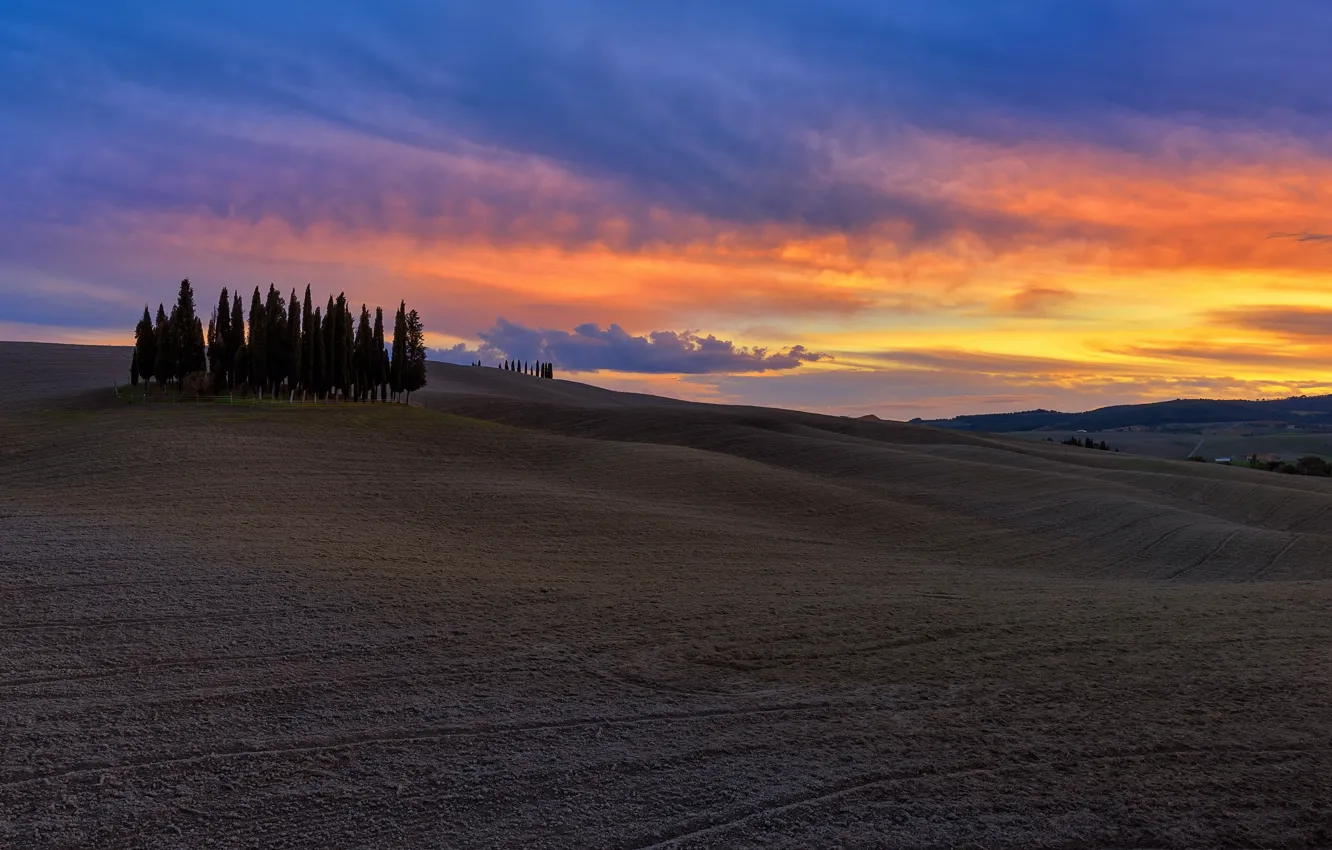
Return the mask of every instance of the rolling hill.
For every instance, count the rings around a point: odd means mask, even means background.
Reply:
[[[0,343],[0,397],[0,741],[0,846],[370,847],[399,846],[666,848],[1036,846],[1061,847],[1326,846],[1332,792],[1326,645],[1332,640],[1332,482],[1066,447],[904,423],[681,402],[478,368],[433,364],[420,406],[123,404],[108,390],[123,351]]]

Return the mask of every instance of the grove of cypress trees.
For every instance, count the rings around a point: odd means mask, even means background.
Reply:
[[[144,381],[146,385],[153,377],[156,357],[156,338],[153,323],[147,305],[145,305],[143,316],[135,328],[135,358],[137,373]]]

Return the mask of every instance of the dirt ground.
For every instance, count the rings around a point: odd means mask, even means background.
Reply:
[[[433,366],[424,408],[384,405],[272,408],[112,403],[109,385],[117,350],[0,346],[0,377],[0,404],[0,847],[570,848],[1330,847],[1332,832],[1332,482],[809,414],[676,403],[483,369]]]

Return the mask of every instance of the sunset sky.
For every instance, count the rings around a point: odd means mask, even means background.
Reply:
[[[899,0],[596,2],[66,2],[6,0],[0,21],[0,339],[128,343],[145,303],[170,302],[180,278],[189,277],[208,306],[221,286],[346,291],[353,304],[417,307],[439,359],[542,358],[581,381],[690,398],[908,418],[1047,407],[1068,410],[1173,397],[1263,397],[1332,392],[1332,5],[1322,0]]]

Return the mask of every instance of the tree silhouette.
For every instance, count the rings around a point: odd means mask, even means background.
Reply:
[[[357,400],[365,401],[368,395],[371,375],[373,370],[372,353],[373,335],[368,308],[363,304],[355,332],[353,354],[356,395]]]
[[[286,325],[286,308],[285,299],[271,282],[264,304],[264,338],[266,349],[266,387],[274,395],[287,377],[288,358],[286,349],[288,344],[288,333]]]
[[[384,386],[387,379],[387,370],[385,364],[385,345],[382,308],[376,306],[371,344],[371,396],[373,400],[377,394],[382,402],[385,393]]]
[[[410,393],[424,387],[427,381],[426,349],[423,326],[417,312],[414,308],[406,316],[406,329],[407,333],[406,346],[407,365],[404,374],[404,387],[410,401]]]
[[[311,357],[311,389],[317,398],[323,398],[327,389],[324,323],[320,308],[315,308],[308,333],[310,339]]]
[[[249,315],[248,358],[248,370],[252,386],[261,394],[268,384],[266,325],[265,308],[261,300],[260,289],[256,286],[253,291]]]
[[[233,336],[230,325],[231,321],[229,294],[227,288],[222,287],[214,316],[215,326],[215,337],[218,348],[214,371],[217,376],[216,386],[219,391],[224,388],[230,386],[230,379],[234,354],[233,345]]]
[[[300,351],[301,361],[299,373],[299,381],[304,391],[313,390],[314,384],[314,343],[319,333],[320,328],[312,310],[311,287],[307,284],[304,295],[302,310]]]
[[[202,371],[206,364],[206,351],[202,326],[196,314],[193,290],[189,280],[183,279],[180,285],[177,302],[172,312],[170,320],[174,348],[174,376],[179,382],[186,374],[196,371]]]
[[[329,295],[323,315],[323,323],[321,327],[321,333],[323,340],[324,367],[322,385],[325,395],[334,391],[336,385],[335,378],[336,369],[334,363],[335,342],[334,338],[335,318],[335,305],[333,297]]]
[[[132,349],[132,360],[130,368],[131,381],[131,385],[136,387],[139,381],[138,358],[138,349],[137,346]]]
[[[175,364],[171,346],[171,336],[168,317],[163,305],[159,303],[154,329],[155,349],[154,374],[160,387],[164,386],[173,378],[175,371]]]
[[[231,356],[231,365],[230,385],[233,387],[250,381],[250,376],[248,370],[248,357],[238,359],[237,354],[245,344],[245,325],[243,303],[243,299],[238,290],[233,295],[230,323],[230,334],[228,342],[228,350]],[[247,366],[246,371],[237,371],[236,365],[239,362]]]
[[[395,399],[403,391],[405,377],[407,332],[405,302],[400,302],[400,306],[395,316],[394,334],[392,354],[390,369],[390,385]]]
[[[153,323],[147,305],[145,305],[143,315],[135,328],[135,358],[137,375],[143,379],[145,384],[153,378],[156,356],[156,338]]]
[[[287,331],[287,368],[286,372],[289,391],[294,391],[301,380],[302,356],[302,322],[301,303],[298,299],[296,291],[292,288],[286,317]]]

